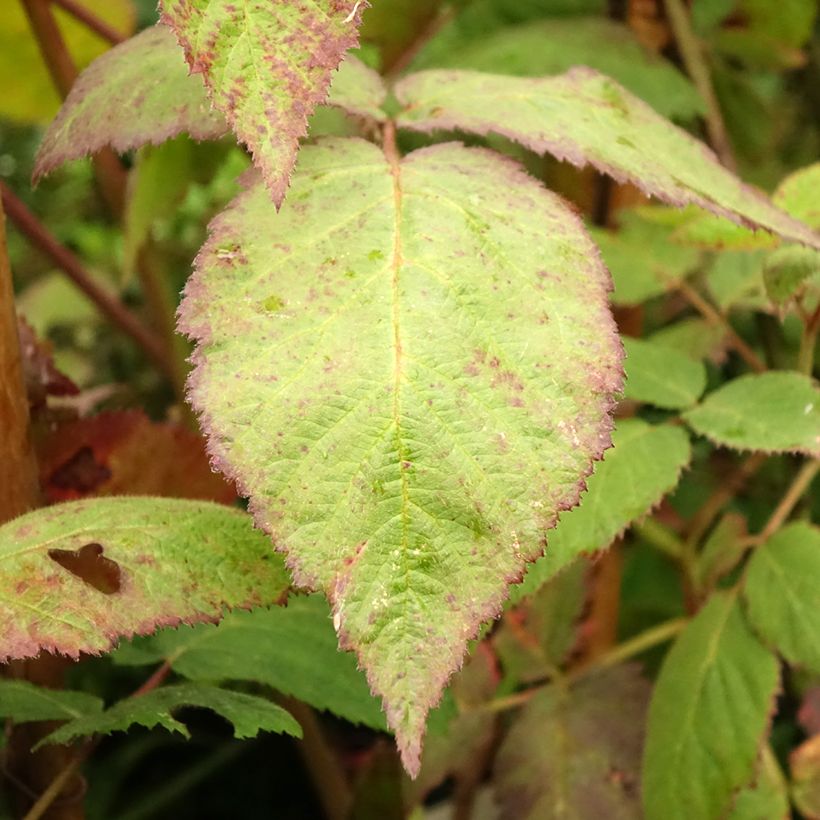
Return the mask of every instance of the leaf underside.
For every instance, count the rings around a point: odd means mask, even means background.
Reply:
[[[307,119],[315,107],[325,101],[332,76],[347,50],[358,43],[358,23],[367,3],[360,0],[301,0],[292,3],[273,0],[161,0],[162,20],[174,29],[193,73],[202,73],[214,107],[223,113],[239,139],[249,147],[278,207],[282,204],[301,139],[307,132]]]
[[[120,637],[151,632],[158,627],[218,619],[226,608],[276,603],[286,595],[290,581],[280,558],[271,551],[266,538],[253,529],[247,514],[211,503],[136,497],[86,500],[44,508],[14,520],[0,528],[0,621],[5,625],[0,646],[0,659],[30,657],[44,649],[77,658],[80,652],[97,653],[109,650]],[[82,563],[89,554],[96,559]]]
[[[650,107],[610,78],[582,66],[558,76],[539,79],[508,77],[477,72],[433,70],[411,75],[398,83],[394,92],[405,108],[398,118],[399,126],[423,132],[459,130],[482,135],[495,133],[516,141],[538,154],[550,153],[577,166],[591,165],[618,180],[631,182],[648,194],[674,205],[694,204],[749,227],[764,228],[785,238],[820,249],[820,236],[779,209],[727,171],[708,148],[655,113]]]
[[[183,302],[180,326],[199,343],[190,397],[201,412],[215,464],[239,482],[258,523],[286,553],[298,584],[323,590],[331,600],[342,645],[356,649],[375,692],[382,695],[408,770],[416,772],[425,717],[482,621],[498,612],[509,584],[539,555],[559,511],[576,505],[586,476],[610,442],[609,411],[622,378],[620,345],[606,304],[610,280],[580,222],[567,207],[509,161],[487,151],[448,144],[421,150],[391,164],[372,143],[331,138],[303,149],[293,189],[279,215],[271,207],[263,185],[254,185],[215,220]]]

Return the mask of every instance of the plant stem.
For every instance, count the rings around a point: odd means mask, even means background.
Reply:
[[[160,686],[168,676],[172,670],[171,661],[165,660],[129,697],[138,697],[144,695]]]
[[[98,17],[89,10],[74,0],[51,0],[52,3],[62,9],[113,45],[116,45],[125,41],[126,37],[122,35],[107,23]]]
[[[52,805],[61,795],[65,787],[77,772],[85,759],[85,755],[77,755],[60,771],[26,814],[23,820],[39,820],[48,812]]]
[[[755,544],[763,544],[782,527],[820,470],[820,459],[815,459],[806,462],[798,472],[791,484],[759,535],[755,536]]]
[[[766,365],[738,334],[726,318],[693,287],[686,281],[682,279],[677,285],[679,291],[693,307],[698,310],[709,323],[721,327],[727,333],[729,345],[739,354],[752,370],[759,373],[767,371]]]
[[[684,542],[671,530],[651,517],[643,522],[634,526],[634,530],[642,539],[673,560],[680,560],[684,552]]]
[[[74,254],[59,243],[53,236],[12,192],[4,182],[0,181],[3,203],[12,221],[31,243],[47,255],[99,309],[114,325],[130,336],[156,365],[170,378],[172,373],[162,345],[115,296],[97,284]]]
[[[800,346],[797,359],[796,369],[800,372],[810,376],[813,374],[815,357],[818,340],[818,334],[820,331],[820,306],[818,306],[813,315],[806,320],[801,338]]]
[[[688,73],[706,104],[706,126],[711,144],[723,165],[735,172],[737,165],[718,99],[714,89],[709,68],[700,43],[692,28],[688,11],[682,0],[664,0],[666,15],[672,29],[679,52]]]

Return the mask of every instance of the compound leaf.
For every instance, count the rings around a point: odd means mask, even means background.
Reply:
[[[734,793],[751,781],[778,687],[778,665],[775,657],[760,644],[745,622],[734,593],[716,592],[681,634],[665,659],[654,691],[649,716],[643,766],[643,800],[647,820],[688,820],[693,817],[716,818],[728,813]]]
[[[570,816],[579,820],[598,820],[605,817],[615,820],[636,820],[640,817],[639,776],[645,717],[650,688],[634,665],[613,668],[582,681],[570,690],[557,683],[536,694],[525,707],[507,735],[498,753],[494,780],[504,819],[517,820]]]
[[[820,391],[811,378],[793,372],[775,371],[767,373],[747,375],[734,380],[708,395],[700,405],[685,413],[684,418],[694,430],[717,444],[742,450],[757,450],[765,452],[802,452],[808,454],[820,453]]]
[[[756,550],[749,563],[744,593],[750,621],[761,637],[790,663],[806,667],[816,673],[820,673],[820,588],[817,582],[820,571],[820,530],[806,523],[798,522],[785,527]]]
[[[575,68],[560,76],[538,79],[509,77],[468,71],[427,71],[405,77],[396,87],[396,94],[404,108],[398,119],[400,126],[418,131],[460,130],[483,135],[495,133],[509,138],[538,153],[549,153],[581,167],[588,163],[619,180],[634,183],[646,193],[675,205],[695,204],[742,224],[766,229],[783,237],[820,249],[820,237],[803,224],[784,213],[723,168],[708,148],[664,119],[614,81],[588,68]]]
[[[256,520],[284,551],[300,585],[324,590],[331,602],[343,647],[356,648],[374,691],[382,696],[409,770],[416,771],[426,712],[436,700],[481,622],[499,611],[506,589],[543,550],[544,534],[561,510],[576,505],[585,476],[610,442],[608,413],[621,381],[621,352],[606,302],[609,280],[581,223],[559,199],[496,153],[449,144],[414,152],[399,162],[363,140],[329,139],[303,149],[290,200],[277,215],[262,184],[253,186],[216,219],[181,308],[182,327],[199,342],[190,394],[203,419],[215,461],[249,495]]]
[[[677,484],[682,470],[688,465],[691,455],[690,442],[685,432],[679,428],[668,426],[652,426],[637,418],[620,421],[613,435],[613,447],[588,481],[588,490],[581,507],[562,514],[556,529],[549,535],[546,554],[530,567],[521,585],[512,588],[511,595],[513,602],[532,593],[580,554],[596,552],[605,548],[636,520],[650,512]]]
[[[386,727],[379,703],[369,691],[365,677],[357,668],[353,656],[338,649],[329,606],[320,594],[307,597],[291,596],[286,607],[229,613],[218,625],[203,624],[189,629],[164,630],[151,637],[138,639],[114,652],[114,661],[123,664],[145,664],[168,661],[176,672],[194,681],[248,680],[263,683],[319,709],[328,710],[347,720],[382,730]]]
[[[27,681],[4,679],[0,681],[0,717],[19,723],[31,721],[68,720],[102,712],[103,702],[93,695],[81,692],[51,689],[35,685]]]
[[[369,3],[358,0],[316,0],[294,3],[281,0],[256,0],[240,3],[229,0],[161,0],[162,20],[173,28],[194,74],[202,74],[214,107],[224,114],[239,139],[249,147],[278,207],[284,199],[301,138],[307,133],[307,119],[315,107],[326,99],[332,72],[338,67],[347,50],[357,44],[360,16]]]
[[[676,409],[690,406],[698,400],[706,385],[706,371],[702,362],[694,360],[682,353],[657,343],[640,339],[624,337],[622,341],[626,352],[626,381],[624,393],[626,398],[648,403],[667,409]]]
[[[134,497],[84,500],[38,510],[0,526],[0,617],[4,626],[0,649],[1,659],[35,656],[42,649],[76,657],[82,652],[97,653],[109,650],[119,637],[150,632],[158,626],[218,619],[225,608],[275,603],[286,595],[290,580],[279,556],[273,553],[266,538],[252,527],[250,517],[237,510],[206,502]]]
[[[195,707],[206,708],[216,712],[233,724],[235,737],[240,738],[254,737],[261,731],[283,733],[301,738],[301,727],[288,712],[265,698],[208,685],[187,683],[161,687],[145,694],[124,699],[103,712],[86,715],[71,720],[46,737],[42,743],[66,743],[78,737],[124,731],[137,724],[150,729],[159,726],[188,737],[188,729],[171,714],[182,707]]]

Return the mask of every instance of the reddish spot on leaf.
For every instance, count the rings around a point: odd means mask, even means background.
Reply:
[[[120,591],[121,585],[121,570],[117,563],[103,555],[104,549],[100,543],[89,543],[77,550],[51,549],[48,553],[50,558],[71,573],[102,593],[110,596]]]

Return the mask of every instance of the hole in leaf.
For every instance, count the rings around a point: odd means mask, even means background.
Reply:
[[[86,494],[92,491],[111,477],[111,471],[104,465],[96,461],[93,450],[88,446],[83,446],[69,459],[53,472],[49,480],[50,484],[60,489],[67,490],[75,490],[82,494]]]
[[[114,561],[104,556],[102,544],[96,543],[89,543],[77,550],[71,550],[53,549],[48,552],[49,557],[69,572],[99,591],[104,594],[109,595],[119,592],[121,585],[121,571],[119,565]]]

